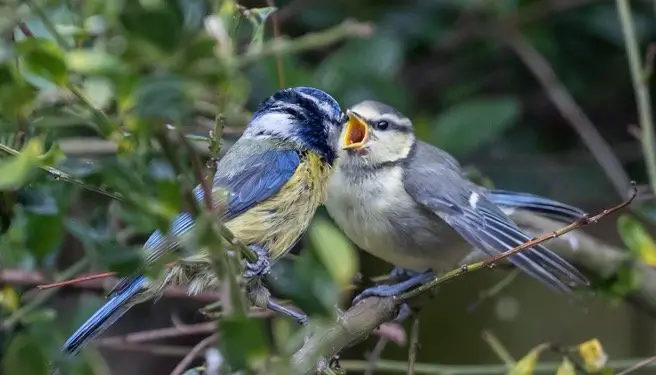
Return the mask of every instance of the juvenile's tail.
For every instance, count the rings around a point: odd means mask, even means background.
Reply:
[[[137,276],[128,283],[120,290],[115,292],[103,306],[99,309],[80,327],[69,337],[62,347],[62,351],[70,355],[75,355],[91,340],[103,332],[108,328],[126,312],[133,306],[132,300],[134,296],[138,294],[146,280],[146,276]]]
[[[522,193],[504,190],[490,190],[487,195],[490,200],[497,205],[503,207],[514,208],[532,212],[542,216],[547,216],[559,221],[570,222],[581,218],[587,214],[580,209],[566,204],[543,197],[527,193]]]

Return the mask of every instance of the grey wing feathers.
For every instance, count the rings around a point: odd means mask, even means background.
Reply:
[[[407,163],[404,179],[404,185],[407,192],[415,201],[434,213],[447,223],[473,246],[492,256],[511,249],[529,240],[529,236],[521,231],[503,212],[484,195],[484,191],[462,177],[461,173],[450,164],[445,164],[429,150],[417,150],[415,157]],[[509,260],[518,267],[551,288],[565,292],[570,292],[570,288],[561,281],[556,275],[566,278],[577,284],[587,285],[588,281],[580,272],[566,261],[543,246],[539,245],[512,256]]]

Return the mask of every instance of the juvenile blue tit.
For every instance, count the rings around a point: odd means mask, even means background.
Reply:
[[[224,214],[221,219],[236,238],[251,248],[259,257],[257,262],[246,264],[244,278],[248,280],[268,273],[270,263],[283,256],[295,245],[309,225],[317,207],[324,203],[328,179],[336,153],[335,149],[345,116],[338,103],[327,93],[314,88],[298,87],[279,91],[261,103],[241,137],[219,161],[213,184],[229,192]],[[151,280],[142,274],[121,280],[108,297],[108,301],[87,320],[64,344],[63,351],[74,355],[90,340],[105,330],[135,304],[157,297],[166,285],[187,284],[190,295],[217,288],[217,282],[207,252],[201,249],[198,253],[183,259],[165,271],[160,280]],[[191,233],[194,223],[190,214],[183,213],[172,222],[170,236],[155,231],[144,245],[147,263],[151,263],[180,244],[180,239]],[[299,320],[306,318],[268,300],[266,307],[292,316]],[[194,191],[196,198],[202,201],[204,192],[198,185]]]
[[[574,207],[534,195],[500,190],[492,191],[471,182],[465,177],[458,162],[446,152],[416,139],[411,121],[392,107],[375,101],[364,101],[346,111],[348,119],[340,137],[340,148],[334,172],[329,180],[326,208],[329,214],[353,242],[362,249],[396,266],[392,274],[411,276],[395,285],[381,285],[366,290],[354,299],[354,303],[369,296],[386,297],[396,295],[434,278],[434,272],[444,272],[456,267],[472,246],[491,256],[501,253],[528,241],[531,237],[523,232],[508,217],[502,209],[523,209],[564,221],[570,221],[583,216],[584,212]],[[509,258],[510,262],[545,285],[558,291],[572,292],[566,282],[576,285],[588,285],[587,279],[569,263],[543,246],[536,246]]]

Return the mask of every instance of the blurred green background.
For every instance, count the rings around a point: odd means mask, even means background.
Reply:
[[[64,1],[37,2],[38,8],[47,13],[62,33],[78,46],[98,48],[120,57],[129,73],[97,72],[87,65],[76,72],[97,78],[77,81],[96,105],[111,113],[112,119],[122,119],[121,94],[127,76],[165,77],[171,71],[195,82],[177,91],[186,98],[164,97],[148,103],[153,114],[181,119],[191,133],[206,135],[213,122],[213,115],[223,99],[237,109],[227,109],[226,148],[238,134],[248,112],[281,86],[313,86],[331,93],[345,108],[367,98],[390,103],[413,120],[420,138],[453,153],[478,181],[501,188],[541,194],[595,212],[623,199],[623,176],[602,167],[576,128],[553,100],[577,103],[607,146],[633,181],[649,184],[636,126],[639,122],[623,36],[615,1],[575,0],[304,0],[276,1],[279,10],[261,26],[265,41],[274,37],[274,19],[281,35],[296,38],[331,28],[348,19],[370,24],[374,31],[368,36],[350,36],[320,47],[283,55],[270,54],[235,72],[227,69],[212,71],[212,59],[196,64],[192,52],[179,53],[182,43],[201,51],[201,42],[192,38],[154,52],[130,41],[134,34],[116,32],[111,20],[127,6],[126,2]],[[501,362],[482,336],[484,329],[493,332],[516,359],[544,341],[571,346],[596,336],[612,359],[652,356],[656,348],[656,327],[652,318],[620,301],[586,295],[581,303],[552,293],[521,274],[508,288],[469,311],[481,292],[505,277],[506,271],[480,272],[447,284],[422,312],[418,362],[471,365]],[[134,217],[100,197],[42,176],[33,178],[33,202],[23,205],[24,214],[3,210],[3,230],[15,225],[18,216],[30,223],[30,214],[46,208],[60,212],[30,231],[29,225],[3,234],[2,268],[25,271],[65,269],[84,253],[85,236],[112,236],[113,231],[132,226],[138,243],[156,222]],[[77,108],[67,112],[59,111],[61,103],[47,101],[54,84],[27,74],[28,83],[38,89],[39,112],[25,117],[7,115],[17,92],[3,91],[0,99],[4,144],[16,144],[16,128],[30,137],[45,132],[47,144],[56,139],[67,159],[61,168],[91,183],[107,183],[97,166],[115,157],[117,145],[98,136],[98,132],[70,123],[94,116]],[[169,326],[172,315],[186,323],[204,320],[196,311],[203,303],[167,297],[157,302],[138,305],[108,331],[107,336]],[[61,340],[102,303],[100,292],[63,289],[46,306]],[[181,356],[153,354],[132,348],[100,348],[112,374],[168,374]],[[3,48],[26,37],[15,24],[22,19],[34,35],[52,37],[35,15],[33,2],[8,2],[0,6],[0,30],[4,32]],[[646,66],[652,66],[656,49],[656,2],[633,0],[631,6],[637,40]],[[62,236],[44,245],[42,257],[8,254],[10,246],[33,236],[55,237]],[[584,229],[605,241],[622,247],[614,217]],[[135,30],[155,39],[169,33],[161,18],[136,17]],[[179,0],[186,5],[186,27],[201,30],[205,1]],[[391,266],[360,252],[362,274],[370,276],[386,273]],[[341,358],[362,360],[374,348],[375,336],[342,353]],[[382,357],[405,361],[408,348],[389,343]],[[146,166],[135,161],[112,164],[123,171],[134,167],[134,177],[147,170]],[[175,81],[161,79],[142,96],[160,94]],[[165,344],[194,345],[199,335],[167,340]],[[234,41],[246,46],[252,30],[242,26]],[[242,1],[244,8],[267,7],[263,1]],[[113,209],[122,220],[120,224],[105,220]],[[153,157],[147,148],[130,148],[145,158]],[[66,229],[51,235],[40,231],[49,226]],[[15,287],[19,294],[30,289],[26,283]],[[76,228],[67,218],[75,218],[85,226]],[[5,205],[16,199],[16,195],[5,194]],[[95,260],[94,267],[102,270],[103,261]],[[110,69],[99,61],[96,70]],[[135,189],[147,189],[148,179]],[[559,361],[555,354],[544,358]],[[189,108],[178,105],[190,100]],[[12,293],[3,292],[5,302]],[[12,193],[27,194],[17,188]]]

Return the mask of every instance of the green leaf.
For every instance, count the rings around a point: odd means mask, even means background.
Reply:
[[[20,117],[27,117],[33,108],[33,102],[37,92],[22,78],[13,63],[8,62],[0,64],[0,107],[5,115],[13,118]]]
[[[624,214],[619,217],[617,223],[618,227],[618,231],[624,243],[631,252],[635,256],[646,264],[652,266],[656,266],[656,244],[654,240],[644,228],[640,222],[628,215]]]
[[[40,189],[36,190],[31,190],[24,200],[26,201],[23,205],[27,220],[26,228],[28,235],[27,234],[25,245],[38,260],[42,259],[51,252],[59,247],[63,238],[63,214],[54,196],[46,189]],[[29,235],[34,233],[38,233],[38,235]]]
[[[38,341],[27,332],[21,332],[14,337],[9,343],[8,347],[3,357],[3,374],[10,375],[49,375],[48,359]]]
[[[253,30],[249,47],[249,51],[257,51],[261,50],[264,38],[265,23],[268,17],[272,14],[277,11],[277,7],[272,6],[270,7],[256,8],[252,8],[248,10],[247,17],[251,24],[253,28]]]
[[[325,219],[316,219],[309,231],[309,237],[312,244],[312,248],[315,249],[319,258],[326,267],[332,278],[339,287],[346,287],[352,283],[354,275],[358,272],[359,266],[359,260],[354,248],[341,231]]]
[[[183,39],[184,17],[177,1],[169,0],[156,0],[148,2],[148,7],[144,6],[145,2],[139,1],[127,1],[119,17],[121,23],[128,35],[128,38],[145,42],[156,47],[162,52],[170,54],[174,53]]]
[[[185,87],[185,83],[183,79],[175,76],[162,76],[160,77],[150,77],[142,79],[138,84],[136,98],[137,106],[137,110],[140,116],[145,117],[169,118],[176,120],[180,120],[186,117],[193,109],[192,103]]]
[[[20,55],[22,61],[29,72],[46,79],[58,85],[62,86],[66,84],[68,80],[67,68],[64,53],[57,44],[49,39],[41,38],[29,38],[16,43],[16,48]]]
[[[519,103],[516,98],[508,97],[501,97],[497,98],[477,98],[468,100],[449,108],[434,121],[434,128],[431,134],[431,139],[433,143],[449,152],[460,155],[464,155],[482,145],[492,141],[511,127],[516,124],[519,114]]]
[[[78,72],[87,75],[105,75],[121,73],[128,71],[126,67],[119,58],[112,54],[103,51],[84,49],[79,49],[68,52],[65,57],[67,64],[70,70]]]
[[[43,145],[40,139],[30,139],[22,151],[20,155],[4,159],[0,159],[0,190],[11,190],[19,187],[26,182],[33,171],[37,169],[40,163],[39,156],[42,153]]]
[[[255,365],[260,361],[266,358],[269,350],[267,342],[264,336],[262,324],[260,320],[244,317],[227,317],[220,319],[221,335],[219,342],[219,346],[227,361],[234,370],[240,370],[245,369],[250,365]]]

